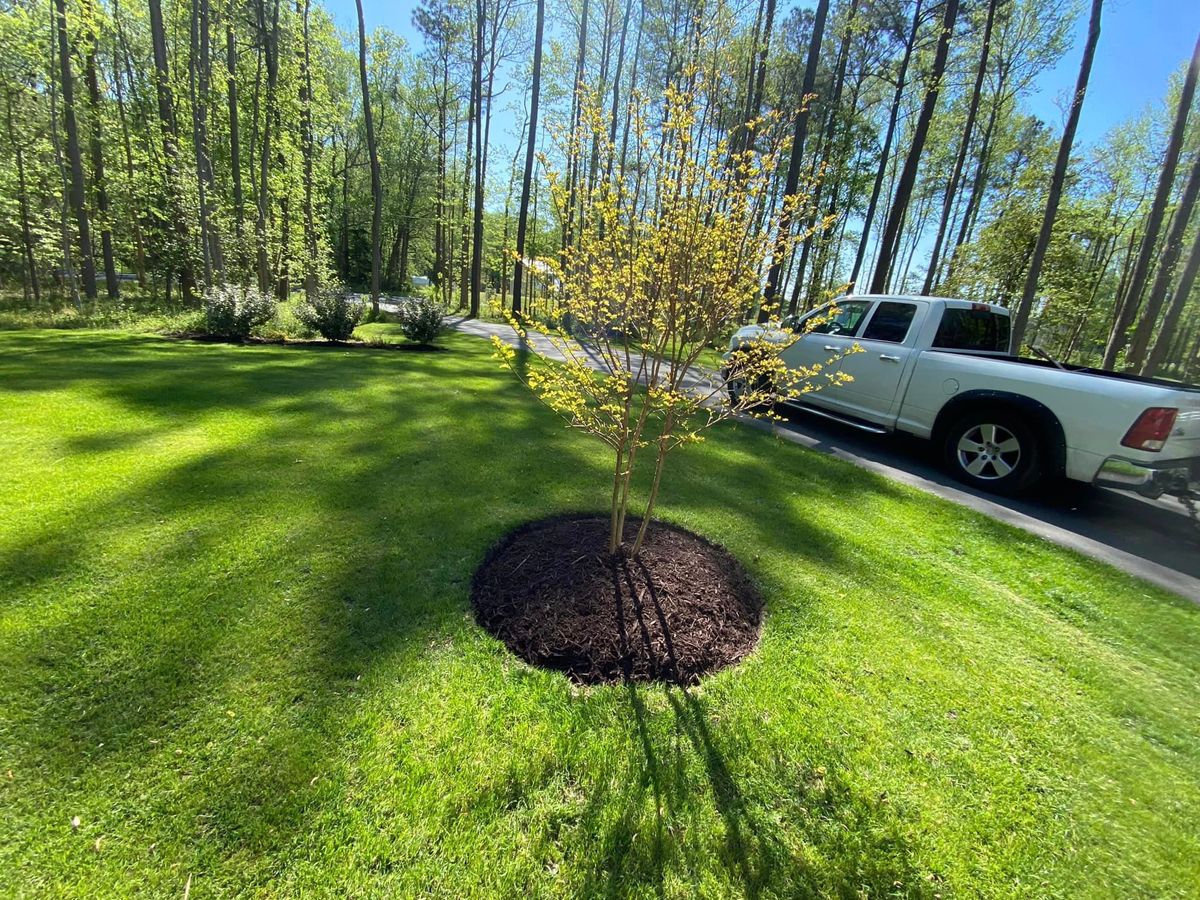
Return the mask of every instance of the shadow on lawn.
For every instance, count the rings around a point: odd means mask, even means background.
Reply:
[[[19,589],[7,604],[33,594],[62,607],[15,646],[20,692],[36,698],[22,709],[26,767],[64,773],[70,783],[127,782],[143,767],[167,766],[152,748],[177,732],[223,741],[213,698],[248,694],[263,706],[262,741],[246,740],[222,752],[196,748],[175,766],[202,779],[182,809],[170,791],[153,795],[136,814],[150,832],[178,830],[213,859],[243,850],[276,851],[297,838],[309,819],[312,786],[327,765],[329,742],[342,740],[358,678],[382,660],[420,662],[432,637],[461,632],[471,573],[498,536],[523,521],[578,504],[580,477],[604,478],[598,459],[561,440],[552,445],[561,479],[546,481],[535,448],[562,428],[498,371],[464,389],[454,380],[487,368],[483,354],[353,355],[274,348],[187,347],[151,338],[37,336],[31,351],[0,357],[0,377],[8,391],[80,391],[135,412],[137,426],[108,433],[103,422],[57,438],[66,452],[99,458],[200,429],[215,444],[143,479],[58,510],[0,560],[0,577]],[[644,689],[627,687],[628,715],[635,743],[616,794],[596,790],[583,821],[602,841],[587,893],[621,894],[638,882],[663,888],[664,870],[701,869],[686,830],[715,806],[724,832],[723,862],[752,897],[781,887],[783,893],[889,891],[894,880],[913,885],[892,820],[832,779],[784,772],[778,759],[766,782],[796,784],[785,810],[812,814],[801,826],[777,818],[773,798],[753,795],[726,750],[738,736],[720,732],[700,695],[670,688],[665,711],[648,711]],[[693,460],[671,476],[675,486],[698,474],[700,489],[667,488],[665,508],[735,516],[772,546],[834,565],[851,563],[845,548],[791,510],[755,506],[746,496],[770,491],[891,493],[880,479],[840,480],[836,463],[807,465],[802,483],[746,454],[733,473]],[[103,548],[116,535],[141,544],[135,569],[106,571]],[[654,803],[649,857],[641,839],[646,802]],[[836,842],[848,825],[860,842],[848,852]],[[793,842],[798,832],[821,858],[810,860]],[[225,436],[227,413],[240,416],[242,430]],[[78,573],[89,595],[67,579]],[[803,610],[808,598],[788,598]]]
[[[719,848],[722,865],[747,896],[894,895],[919,896],[933,891],[920,878],[896,816],[884,798],[859,797],[836,773],[847,768],[839,752],[831,749],[823,765],[780,758],[750,760],[736,748],[743,735],[727,727],[723,732],[697,689],[683,685],[646,688],[629,679],[628,671],[623,688],[633,735],[626,771],[601,781],[624,785],[615,795],[597,792],[584,817],[583,829],[599,831],[599,865],[590,872],[583,895],[617,897],[633,892],[634,885],[652,886],[660,897],[665,893],[668,869],[673,879],[689,876],[703,861],[689,858],[684,837],[711,808],[719,816],[724,845]],[[675,667],[672,636],[649,574],[643,570],[648,595],[631,612],[639,624],[628,631],[647,635],[643,617],[652,618],[663,631],[666,659],[660,662],[668,678]],[[647,697],[664,696],[668,707],[659,714],[648,708]],[[738,765],[753,765],[755,773],[736,771]],[[760,786],[756,794],[747,790],[752,783]],[[605,828],[615,807],[619,814]],[[629,640],[625,629],[619,630],[622,641]],[[654,653],[647,638],[645,650]],[[785,788],[786,796],[772,795]]]

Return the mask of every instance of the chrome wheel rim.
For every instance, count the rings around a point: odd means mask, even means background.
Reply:
[[[973,426],[963,433],[958,442],[956,451],[958,463],[963,470],[974,478],[987,481],[999,480],[1011,474],[1019,464],[1022,452],[1019,440],[1009,429],[991,422]]]

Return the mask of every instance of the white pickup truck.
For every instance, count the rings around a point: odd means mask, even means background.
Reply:
[[[742,327],[731,339],[730,353],[749,340],[793,341],[781,354],[791,367],[824,365],[827,373],[837,369],[853,378],[847,383],[810,393],[790,402],[809,411],[873,432],[901,431],[934,441],[941,448],[945,465],[956,478],[986,490],[1011,494],[1029,487],[1043,477],[1055,476],[1138,491],[1144,495],[1181,494],[1200,488],[1200,387],[1016,357],[1010,353],[1009,310],[999,306],[953,299],[900,295],[847,296],[801,317],[791,317],[776,325]]]

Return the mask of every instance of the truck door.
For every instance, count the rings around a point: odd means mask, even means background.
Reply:
[[[881,424],[890,424],[894,418],[893,408],[902,379],[910,367],[910,357],[915,351],[913,344],[927,308],[922,304],[898,300],[882,300],[877,303],[856,340],[863,351],[846,356],[841,365],[841,371],[851,376],[854,380],[834,388],[845,411],[865,420]]]
[[[824,376],[836,372],[840,364],[836,359],[855,343],[855,338],[872,304],[866,300],[844,300],[818,308],[792,323],[783,323],[804,334],[781,355],[790,368],[821,366],[821,372],[810,381],[814,386],[823,383]],[[845,398],[841,397],[842,387],[829,387],[807,393],[800,398],[803,402],[835,409],[843,408]]]

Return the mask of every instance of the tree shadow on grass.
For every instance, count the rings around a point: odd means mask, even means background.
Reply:
[[[139,424],[110,436],[102,428],[56,436],[65,450],[100,459],[188,429],[228,428],[227,414],[246,418],[245,431],[98,497],[59,504],[0,561],[0,579],[17,587],[5,614],[29,602],[58,606],[12,644],[14,723],[26,740],[12,757],[21,771],[42,771],[76,803],[82,791],[153,778],[195,778],[186,798],[156,787],[131,815],[142,833],[181,835],[198,847],[193,862],[213,865],[244,850],[267,856],[303,840],[313,795],[353,712],[360,678],[385,661],[421,664],[432,637],[462,632],[470,575],[488,547],[514,524],[581,503],[581,483],[602,484],[605,461],[553,436],[566,433],[498,369],[482,377],[483,353],[430,355],[309,353],[282,348],[185,347],[156,339],[53,337],[22,356],[0,358],[6,391],[81,391],[131,412]],[[721,859],[748,893],[805,885],[829,885],[793,856],[786,827],[772,820],[764,798],[746,794],[744,770],[697,697],[669,691],[667,710],[653,710],[642,700],[655,690],[630,688],[627,713],[635,744],[616,791],[597,790],[591,820],[604,848],[588,886],[615,895],[639,885],[663,884],[664,868],[695,872],[708,846],[690,847],[687,828],[716,809],[726,837]],[[710,473],[701,490],[668,493],[676,509],[731,507],[750,524],[756,511],[742,512],[746,482]],[[764,541],[835,562],[843,549],[791,513],[764,530]],[[223,720],[219,704],[248,696],[263,708],[260,741]],[[108,571],[105,554],[114,538],[136,548],[136,567]],[[177,732],[196,744],[177,761],[159,755]],[[653,803],[650,853],[641,842],[647,803]],[[331,810],[348,800],[331,787],[321,802]],[[544,478],[546,447],[563,478]]]
[[[614,897],[640,894],[648,888],[663,897],[669,884],[701,882],[714,854],[726,876],[746,897],[920,895],[931,892],[921,878],[895,812],[878,797],[865,797],[837,774],[848,767],[838,748],[829,748],[820,760],[796,758],[784,746],[771,759],[749,758],[748,748],[758,743],[734,728],[720,725],[698,688],[684,684],[649,686],[631,681],[627,672],[622,691],[629,744],[623,771],[600,779],[602,785],[618,783],[619,789],[597,788],[582,816],[581,830],[593,833],[595,866],[588,870],[581,895]],[[660,669],[669,680],[674,667],[673,643],[649,573],[641,570],[649,587],[640,603],[625,611],[620,586],[615,586],[619,640],[639,642],[652,654],[648,619],[667,631]]]

